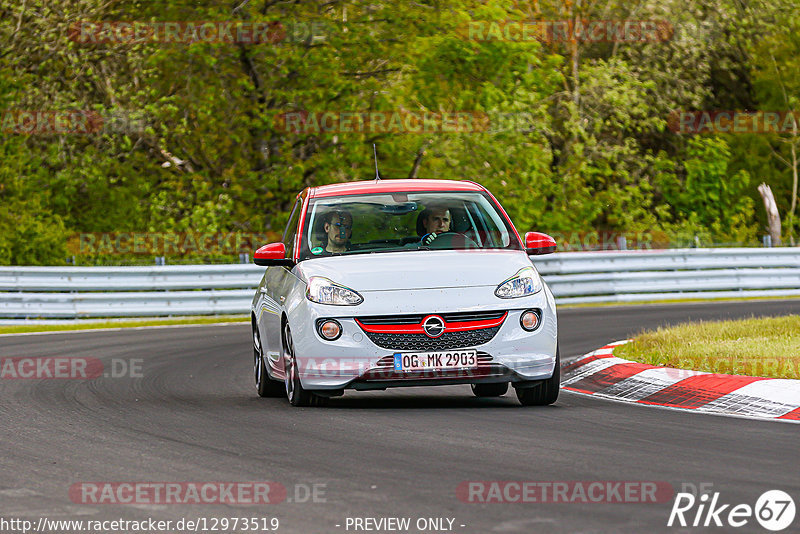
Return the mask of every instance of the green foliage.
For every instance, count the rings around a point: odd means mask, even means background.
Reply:
[[[28,152],[19,139],[0,139],[0,153],[3,163],[0,167],[0,265],[18,264],[31,265],[64,264],[66,256],[67,233],[62,217],[51,212],[47,207],[52,204],[52,194],[46,187],[47,174],[37,154]]]
[[[729,170],[730,150],[725,139],[714,137],[700,137],[687,141],[686,158],[680,165],[679,174],[682,178],[678,180],[670,178],[659,182],[664,201],[671,206],[675,216],[671,227],[676,236],[685,238],[687,231],[699,235],[703,234],[704,243],[715,240],[725,243],[751,243],[757,238],[750,222],[754,217],[754,201],[746,194],[750,185],[750,175],[744,169],[733,173]]]
[[[497,195],[521,231],[578,232],[666,232],[675,244],[701,242],[754,243],[765,221],[755,188],[761,180],[773,185],[782,214],[792,206],[792,177],[783,161],[792,159],[786,136],[682,136],[667,129],[668,114],[675,109],[795,109],[798,90],[798,17],[789,0],[743,7],[738,1],[594,2],[483,0],[425,0],[403,3],[359,0],[276,2],[200,2],[67,0],[0,0],[0,110],[90,110],[104,118],[102,131],[88,134],[0,135],[0,264],[62,264],[69,255],[67,237],[78,232],[282,232],[297,192],[308,186],[373,177],[372,142],[377,144],[383,177],[396,178],[417,177],[476,180]],[[84,43],[69,39],[70,25],[80,21],[280,21],[297,37],[274,43]],[[659,43],[477,41],[466,39],[462,28],[474,21],[564,20],[574,17],[593,19],[670,20],[675,37]],[[278,119],[283,112],[320,111],[476,112],[495,118],[487,131],[461,133],[287,132]],[[78,261],[109,261],[92,257]]]

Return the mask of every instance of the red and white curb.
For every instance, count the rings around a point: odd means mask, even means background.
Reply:
[[[647,405],[661,406],[698,412],[754,418],[765,418],[800,423],[800,379],[779,379],[711,373],[654,366],[630,361],[612,356],[614,348],[629,341],[625,340],[612,343],[564,365],[561,370],[562,376],[561,387],[565,390],[598,397]]]

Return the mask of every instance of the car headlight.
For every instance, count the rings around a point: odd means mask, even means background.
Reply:
[[[542,282],[540,277],[532,267],[526,267],[519,270],[516,274],[499,285],[494,293],[497,297],[506,299],[522,297],[534,294],[540,291],[543,287]]]
[[[363,298],[359,293],[341,285],[337,284],[326,278],[322,277],[311,277],[307,286],[306,297],[310,300],[317,303],[333,305],[357,305],[363,302]]]

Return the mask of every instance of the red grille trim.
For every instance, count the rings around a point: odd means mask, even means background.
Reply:
[[[354,319],[365,332],[374,333],[399,334],[425,334],[422,323],[401,325],[393,324],[363,324],[358,318]],[[494,319],[471,321],[445,322],[445,332],[453,332],[477,330],[496,327],[501,325],[506,319],[508,312],[505,312],[500,318]]]

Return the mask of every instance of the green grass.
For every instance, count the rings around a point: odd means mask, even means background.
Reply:
[[[249,322],[246,315],[227,315],[225,316],[213,316],[168,318],[100,320],[96,322],[91,321],[65,324],[45,324],[41,323],[21,325],[0,325],[0,334],[10,334],[59,331],[88,330],[98,329],[119,328],[197,324],[207,324]]]
[[[779,378],[800,379],[800,315],[780,317],[693,323],[688,323],[641,333],[635,336],[633,342],[617,347],[614,352],[614,356],[647,364],[717,373]]]

